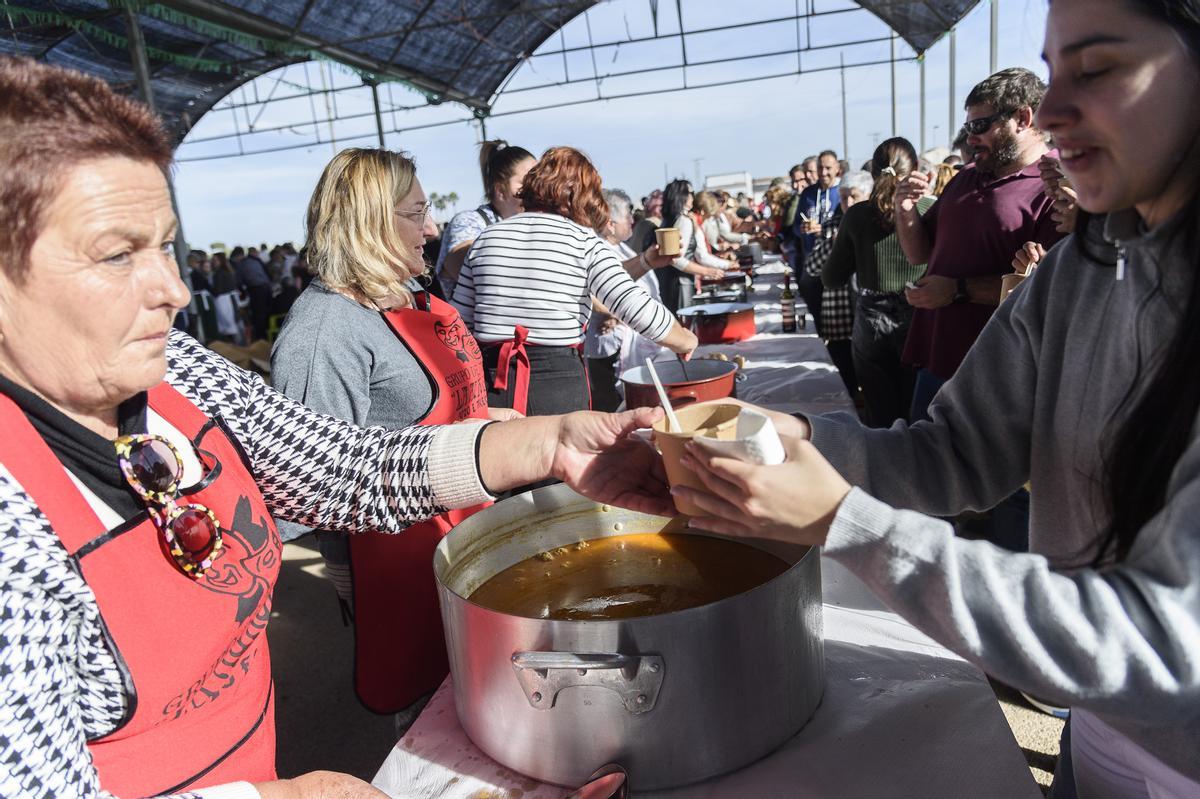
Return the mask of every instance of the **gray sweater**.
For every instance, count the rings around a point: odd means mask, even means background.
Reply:
[[[272,349],[272,385],[276,390],[316,411],[347,421],[361,427],[378,426],[394,429],[405,428],[426,415],[433,400],[431,384],[421,365],[399,340],[378,311],[366,307],[334,291],[318,279],[311,282],[290,309]],[[348,543],[325,536],[320,542],[322,552],[332,563],[348,563]],[[310,532],[311,528],[277,519],[283,541],[290,541]]]
[[[421,365],[398,339],[378,311],[372,310],[328,288],[319,280],[314,280],[293,304],[272,350],[272,383],[275,388],[312,409],[363,426],[381,426],[396,430],[412,424],[427,414],[433,398],[430,382]]]
[[[1102,453],[1110,438],[1109,422],[1141,363],[1148,364],[1177,328],[1197,254],[1166,251],[1160,232],[1140,236],[1133,212],[1110,215],[1104,235],[1126,247],[1127,265],[1124,281],[1115,281],[1115,271],[1086,261],[1072,236],[1053,249],[1042,266],[997,310],[952,380],[940,392],[929,410],[933,421],[870,431],[845,414],[811,418],[814,444],[856,488],[843,503],[830,530],[824,553],[851,568],[889,605],[923,631],[1003,681],[1060,704],[1085,707],[1171,767],[1193,779],[1200,779],[1200,437],[1196,428],[1167,488],[1167,506],[1142,529],[1127,560],[1103,570],[1086,568],[1107,518],[1098,492]],[[942,515],[991,506],[1031,480],[1030,554],[1011,554],[985,542],[956,539],[949,524],[901,508]]]

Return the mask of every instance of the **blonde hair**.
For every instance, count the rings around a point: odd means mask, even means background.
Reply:
[[[719,212],[721,205],[714,193],[707,191],[702,191],[695,196],[695,210],[707,217],[715,216]]]
[[[943,163],[937,165],[937,171],[936,178],[932,192],[934,196],[940,196],[950,181],[957,173],[953,166],[948,164]]]
[[[771,212],[772,219],[780,218],[785,210],[784,205],[791,195],[790,189],[782,185],[773,185],[766,191],[764,199]]]
[[[307,257],[310,267],[330,289],[354,291],[373,303],[389,297],[399,297],[404,305],[411,305],[411,294],[405,284],[425,271],[425,264],[413,258],[399,239],[394,214],[397,205],[413,188],[416,178],[414,160],[406,154],[379,149],[351,148],[338,153],[325,168],[310,199],[306,217]]]

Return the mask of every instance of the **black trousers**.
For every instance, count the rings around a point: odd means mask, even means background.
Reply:
[[[570,347],[548,347],[527,345],[526,349],[530,362],[530,372],[526,416],[553,415],[588,409],[590,402],[586,364],[579,351]],[[482,358],[488,385],[488,406],[512,408],[516,382],[516,357],[510,363],[507,388],[499,391],[493,387],[501,345],[490,345],[483,349]]]
[[[620,353],[615,353],[607,358],[587,358],[587,365],[588,376],[591,392],[591,410],[607,412],[615,412],[622,402],[622,397],[617,387],[616,362]]]
[[[268,331],[271,300],[272,300],[272,291],[269,285],[247,288],[253,333],[253,340],[266,340]]]
[[[832,362],[837,369],[852,400],[857,393],[859,384],[852,355],[852,347],[850,339],[838,339],[825,342]]]
[[[674,314],[680,308],[680,291],[679,276],[683,273],[671,266],[655,268],[654,272],[659,284],[661,303]]]
[[[821,330],[821,316],[824,287],[821,278],[808,275],[801,270],[798,274],[797,281],[797,291],[807,307],[807,311],[813,318],[815,325],[814,329]]]
[[[586,365],[580,351],[570,347],[547,347],[527,345],[526,349],[530,362],[530,370],[526,416],[555,415],[589,408],[590,398]],[[491,345],[482,350],[482,359],[488,386],[488,407],[512,408],[514,404],[517,362],[515,357],[510,363],[507,388],[499,391],[493,387],[501,345]],[[515,488],[501,495],[503,498],[557,483],[557,480],[544,480]]]
[[[856,375],[864,395],[867,426],[885,429],[898,419],[908,419],[916,376],[915,370],[902,363],[901,359],[911,319],[911,308],[895,329],[888,333],[882,333],[872,324],[861,303],[855,316],[852,335],[852,354]]]

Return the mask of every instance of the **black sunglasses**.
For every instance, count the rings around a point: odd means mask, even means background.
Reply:
[[[985,133],[998,121],[1011,116],[1011,112],[1000,112],[986,117],[979,118],[965,122],[962,129],[969,135],[981,135]]]

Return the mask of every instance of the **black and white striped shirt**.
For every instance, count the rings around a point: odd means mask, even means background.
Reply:
[[[529,342],[545,346],[570,346],[583,341],[585,326],[591,312],[590,296],[595,296],[612,314],[644,337],[660,342],[670,331],[674,319],[667,308],[653,299],[627,273],[611,249],[594,231],[555,214],[526,212],[498,222],[481,233],[467,254],[451,301],[481,344],[511,339],[518,324],[530,329]]]

